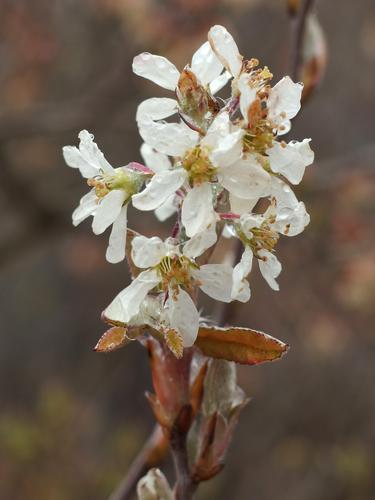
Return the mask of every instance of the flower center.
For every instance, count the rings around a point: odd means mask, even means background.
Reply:
[[[255,257],[260,259],[263,258],[259,256],[259,251],[263,249],[267,250],[271,252],[277,244],[279,238],[279,234],[276,231],[272,230],[269,224],[271,224],[275,221],[270,219],[271,220],[266,221],[259,227],[255,227],[250,229],[252,237],[247,237],[243,231],[238,228],[237,231],[238,236],[245,246],[250,246],[253,252]]]
[[[182,165],[184,169],[188,172],[191,185],[197,185],[213,180],[216,175],[216,169],[210,161],[206,152],[199,147],[195,147],[195,148],[189,151],[182,161]]]
[[[111,190],[120,189],[125,191],[129,197],[138,192],[142,182],[139,174],[131,172],[118,168],[114,173],[108,174],[102,174],[87,180],[88,185],[95,188],[96,195],[99,200],[105,197]]]
[[[178,295],[178,287],[183,286],[187,291],[191,291],[196,283],[192,277],[189,269],[197,265],[185,256],[165,256],[160,262],[157,267],[158,270],[162,278],[161,287],[164,292],[167,292],[169,288],[172,288],[174,295]]]

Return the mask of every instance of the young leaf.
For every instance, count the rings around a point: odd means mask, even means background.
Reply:
[[[113,351],[118,349],[129,343],[131,340],[127,335],[127,329],[122,327],[116,327],[111,328],[104,333],[94,348],[94,350],[98,352],[105,353]]]
[[[235,327],[225,328],[202,326],[199,330],[198,336],[195,345],[202,351],[204,355],[214,358],[225,359],[229,361],[234,361],[238,363],[252,365],[275,360],[279,358],[288,350],[289,346],[281,341],[264,333],[246,328],[239,328]]]

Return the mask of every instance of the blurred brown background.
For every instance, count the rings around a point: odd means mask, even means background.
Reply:
[[[126,265],[109,265],[104,258],[107,235],[95,238],[87,222],[75,230],[70,223],[71,213],[87,188],[77,172],[63,165],[61,146],[76,143],[80,128],[90,129],[114,167],[139,159],[140,142],[134,118],[137,104],[146,97],[165,95],[152,84],[135,77],[130,70],[133,56],[144,50],[164,54],[181,68],[203,41],[211,24],[222,23],[233,33],[243,54],[269,65],[277,78],[286,72],[290,24],[283,0],[0,0],[0,300],[2,330],[0,356],[0,499],[5,500],[104,500],[126,470],[152,426],[152,416],[142,392],[151,388],[146,353],[137,343],[110,355],[97,355],[91,350],[103,330],[99,313],[128,281]],[[375,5],[373,0],[321,0],[316,6],[328,42],[328,69],[322,85],[294,122],[292,138],[312,137],[317,159],[297,193],[311,212],[312,222],[303,235],[279,242],[278,250],[283,266],[280,293],[273,292],[255,272],[251,276],[253,295],[249,304],[237,307],[234,324],[256,327],[292,344],[291,353],[280,362],[256,368],[244,367],[239,370],[240,383],[253,400],[244,412],[225,469],[212,483],[203,485],[196,498],[223,500],[371,500],[375,498],[375,306],[375,210],[374,140],[375,82]],[[147,234],[169,230],[150,216],[139,218],[132,212],[133,226]]]

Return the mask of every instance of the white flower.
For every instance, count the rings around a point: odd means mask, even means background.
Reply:
[[[180,71],[176,68],[174,64],[164,57],[145,52],[138,55],[134,58],[132,67],[134,73],[151,81],[168,90],[175,91],[177,87],[180,76]],[[203,86],[208,86],[211,93],[215,93],[226,84],[230,76],[225,73],[221,75],[223,69],[223,65],[215,55],[210,46],[209,42],[205,42],[194,54],[192,58],[191,65],[187,67],[193,72]]]
[[[233,195],[245,198],[258,197],[262,195],[269,180],[269,174],[263,170],[254,157],[249,156],[242,161],[242,144],[243,130],[231,123],[228,113],[224,111],[216,116],[203,139],[199,143],[199,136],[189,138],[185,134],[183,139],[185,143],[179,151],[181,159],[177,166],[167,169],[159,169],[142,192],[133,196],[133,205],[140,210],[154,210],[166,203],[174,193],[183,186],[188,190],[187,194],[182,204],[182,222],[186,230],[186,234],[190,237],[206,229],[216,218],[211,184],[217,181]],[[168,148],[164,142],[162,154],[174,155],[181,133],[176,127],[172,131],[171,125],[179,126],[183,124],[162,124],[152,121],[151,128],[155,124],[168,127],[167,136],[172,148]],[[160,143],[151,145],[160,152]],[[192,183],[190,188],[188,180]],[[157,116],[155,111],[152,116]]]
[[[280,136],[290,131],[291,125],[290,120],[296,116],[300,109],[301,105],[301,97],[303,88],[303,84],[299,83],[294,83],[289,76],[284,77],[271,89],[267,103],[268,111],[268,118],[272,123]]]
[[[299,184],[303,177],[306,167],[312,164],[314,160],[314,154],[309,145],[311,139],[304,139],[302,142],[292,141],[287,144],[274,141],[272,148],[267,149],[266,153],[268,154],[271,168],[273,172],[281,174],[293,184]]]
[[[207,264],[199,267],[193,259],[202,253],[217,240],[212,229],[191,239],[181,252],[176,244],[170,240],[163,241],[157,237],[147,238],[143,236],[135,237],[132,241],[132,258],[135,265],[144,270],[136,277],[130,285],[121,292],[104,311],[104,316],[113,322],[127,323],[137,315],[146,296],[153,288],[158,287],[166,294],[167,298],[161,320],[166,322],[166,326],[175,329],[181,336],[185,347],[191,346],[194,342],[198,333],[199,325],[199,314],[190,296],[183,288],[189,289],[193,286],[197,286],[208,295],[217,300],[231,302],[232,278],[233,269],[229,266],[224,264]]]
[[[79,169],[82,176],[88,179],[88,184],[94,187],[90,192],[83,196],[77,209],[73,212],[72,219],[75,226],[79,224],[89,216],[93,216],[92,227],[94,234],[101,234],[112,224],[112,229],[106,254],[107,261],[114,263],[124,260],[127,229],[127,204],[133,193],[137,192],[142,183],[141,176],[129,167],[112,168],[94,141],[94,137],[85,130],[79,133],[80,144],[78,148],[74,146],[64,146],[63,155],[66,162],[70,167]]]

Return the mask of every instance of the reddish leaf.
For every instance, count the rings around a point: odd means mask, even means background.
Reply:
[[[274,360],[280,358],[288,349],[288,345],[264,333],[246,328],[235,328],[237,327],[225,328],[201,326],[199,330],[198,337],[195,345],[202,351],[204,355],[214,358],[225,359],[229,361],[234,361],[238,363],[252,365]]]
[[[122,327],[112,327],[104,333],[95,346],[94,350],[98,352],[105,353],[113,351],[118,349],[129,343],[131,340],[127,335],[127,329]]]

